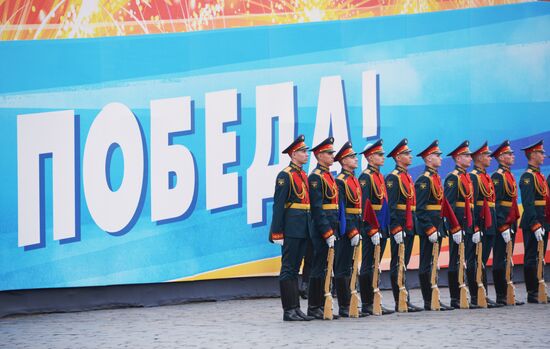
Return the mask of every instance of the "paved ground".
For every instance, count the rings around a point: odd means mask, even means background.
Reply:
[[[199,303],[149,308],[137,308],[91,311],[87,312],[16,316],[0,319],[0,348],[132,348],[278,348],[284,346],[292,348],[325,348],[333,344],[339,348],[402,348],[406,347],[509,348],[550,348],[550,336],[548,325],[550,318],[550,305],[538,305],[528,304],[524,306],[477,310],[456,310],[449,312],[426,312],[411,314],[395,314],[381,317],[293,323],[283,322],[279,299],[257,299],[233,301]],[[420,304],[420,290],[412,290],[411,295],[414,303]],[[517,285],[518,299],[525,299],[525,285]],[[384,302],[387,306],[392,304],[390,292],[384,291]],[[448,289],[442,289],[442,300],[448,302]],[[307,307],[306,301],[302,301],[302,309]],[[490,296],[494,298],[491,285]]]

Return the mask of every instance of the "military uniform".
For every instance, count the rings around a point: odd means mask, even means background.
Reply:
[[[373,287],[374,253],[375,246],[370,238],[375,234],[380,233],[380,257],[383,256],[389,234],[389,221],[388,216],[389,210],[385,180],[378,167],[369,164],[359,177],[362,195],[363,211],[365,208],[365,202],[369,199],[376,214],[379,225],[378,229],[365,221],[361,230],[362,240],[362,260],[359,280],[361,293],[362,307],[362,312],[365,313],[373,314],[374,289]],[[383,156],[382,140],[379,140],[366,148],[362,153],[367,159],[370,155],[378,153]],[[393,313],[393,311],[382,307],[382,314],[384,315]]]
[[[335,248],[334,283],[337,294],[339,309],[339,315],[343,317],[349,317],[349,308],[351,297],[351,291],[350,287],[353,257],[353,247],[351,243],[353,238],[359,235],[362,221],[361,188],[358,181],[353,172],[343,169],[342,172],[337,176],[336,181],[338,187],[340,204],[340,210],[345,210],[345,229],[342,229],[340,238],[336,241]],[[356,155],[350,142],[346,142],[336,155],[335,160],[341,162],[344,158]]]
[[[284,311],[283,320],[292,321],[312,320],[313,318],[304,314],[300,309],[298,279],[298,274],[312,226],[307,176],[300,166],[292,162],[289,166],[279,173],[276,179],[273,208],[273,215],[269,240],[273,242],[283,240],[282,253],[282,264],[279,278],[282,304]],[[304,143],[304,136],[301,135],[287,148],[282,152],[290,154],[295,151],[308,149]]]
[[[513,247],[515,243],[515,233],[517,230],[517,220],[519,217],[519,212],[517,204],[517,198],[518,194],[517,189],[516,180],[509,167],[503,164],[499,164],[499,168],[491,176],[495,190],[495,204],[496,218],[496,235],[493,250],[493,277],[498,303],[506,306],[507,283],[505,275],[506,263],[506,243],[502,235],[502,233],[510,229],[512,245]],[[513,152],[510,146],[510,142],[506,140],[490,155],[494,158],[498,158],[502,153]],[[524,303],[516,302],[517,306]]]
[[[472,240],[474,229],[474,194],[473,185],[470,177],[466,170],[457,165],[453,171],[446,176],[444,193],[454,212],[458,220],[462,230],[465,234],[464,238],[465,258],[467,262],[467,267],[466,274],[470,275],[471,272],[475,272],[475,245]],[[448,278],[451,303],[454,308],[459,308],[459,303],[460,293],[458,276],[459,262],[459,258],[458,254],[459,246],[453,239],[449,239],[449,256]],[[447,155],[455,158],[460,155],[471,154],[468,141],[464,141],[460,146]],[[469,308],[475,308],[478,306],[472,303]]]
[[[482,281],[486,291],[487,289],[486,264],[495,243],[497,218],[496,217],[495,200],[496,202],[495,191],[492,179],[487,173],[485,168],[474,166],[474,168],[470,173],[470,177],[473,185],[474,193],[473,197],[474,205],[474,218],[478,227],[483,233],[481,241],[482,245]],[[470,288],[472,303],[477,304],[477,283],[475,280],[475,271],[477,271],[477,258],[471,262],[474,272],[472,277],[469,273],[469,277],[468,281]],[[473,152],[473,156],[484,154],[491,154],[486,141],[480,148]],[[491,308],[500,306],[499,304],[487,298],[488,307]]]
[[[520,179],[521,201],[523,205],[523,212],[520,223],[523,234],[524,244],[524,274],[529,303],[538,303],[538,284],[537,269],[538,255],[537,251],[538,243],[535,233],[538,229],[542,234],[542,240],[544,243],[544,252],[547,248],[548,238],[548,232],[550,229],[550,217],[546,216],[547,205],[550,205],[550,194],[546,180],[539,167],[529,165],[527,169],[522,175]],[[527,155],[533,152],[544,152],[542,140],[535,144],[522,149]]]
[[[424,301],[424,310],[431,310],[432,287],[436,286],[431,284],[431,274],[433,262],[433,244],[430,240],[431,234],[438,234],[437,240],[440,251],[443,236],[446,236],[446,229],[443,218],[442,211],[442,204],[445,199],[443,187],[437,169],[427,166],[424,171],[415,182],[415,190],[417,194],[416,214],[417,218],[417,231],[420,237],[420,251],[419,278],[422,294]],[[442,155],[437,140],[416,156],[424,158],[432,154]],[[455,309],[440,302],[440,310],[452,310]],[[451,233],[455,233],[461,229],[459,225],[451,227]]]
[[[311,210],[314,222],[314,229],[311,230],[311,239],[314,253],[313,254],[312,267],[310,273],[308,296],[308,314],[318,319],[323,319],[324,289],[324,281],[326,273],[328,252],[330,239],[338,234],[339,229],[338,212],[338,188],[335,180],[328,167],[318,164],[314,171],[309,175],[309,189],[311,204]],[[330,137],[311,150],[317,155],[322,152],[334,153],[333,146],[334,139]]]
[[[391,248],[391,260],[390,265],[391,275],[391,282],[393,294],[396,304],[396,310],[399,299],[398,274],[398,255],[399,245],[395,241],[395,234],[402,232],[404,233],[403,241],[405,249],[404,263],[406,268],[410,260],[414,241],[416,214],[415,216],[416,204],[416,197],[413,179],[404,167],[397,166],[391,173],[387,175],[385,180],[388,194],[388,201],[390,213],[390,232],[393,237],[390,242]],[[411,151],[408,147],[408,140],[404,139],[389,153],[388,157],[395,157],[401,154],[410,153]],[[408,301],[408,312],[420,311],[424,309],[414,306]],[[404,284],[406,288],[406,277]]]

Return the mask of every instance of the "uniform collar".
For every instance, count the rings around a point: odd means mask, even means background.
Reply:
[[[502,164],[499,164],[499,169],[501,169],[505,172],[509,172],[510,171],[510,167],[507,166]]]
[[[540,172],[540,167],[536,167],[531,165],[528,165],[528,169],[532,170],[534,172]]]
[[[348,176],[354,176],[354,173],[350,171],[346,170],[343,169],[342,172],[343,173],[347,175]]]
[[[367,167],[369,170],[375,173],[379,173],[379,168],[376,167],[369,164]]]
[[[396,166],[395,168],[400,172],[407,173],[407,169],[401,166],[397,165]]]
[[[465,174],[466,172],[466,170],[461,167],[457,165],[456,164],[455,169],[461,174]]]
[[[317,169],[318,168],[323,171],[325,172],[329,172],[329,168],[318,163],[317,165]]]
[[[480,167],[476,166],[474,166],[474,169],[478,171],[480,173],[481,173],[485,174],[486,172],[486,170]]]
[[[434,174],[438,174],[438,173],[437,169],[427,166],[425,166],[425,171],[426,171],[433,175]]]
[[[291,162],[289,166],[298,171],[301,171],[302,169],[303,168],[299,166],[292,162]]]

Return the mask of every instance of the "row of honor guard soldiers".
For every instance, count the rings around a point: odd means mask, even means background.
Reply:
[[[394,311],[381,306],[377,284],[379,277],[379,263],[389,238],[391,249],[390,276],[396,311],[411,312],[426,310],[447,310],[524,304],[514,299],[511,275],[512,251],[520,215],[518,207],[518,187],[510,168],[514,163],[514,153],[507,140],[491,153],[486,143],[472,153],[467,140],[447,155],[455,161],[455,169],[442,180],[438,172],[442,162],[442,154],[437,140],[417,155],[423,159],[426,168],[415,182],[408,172],[412,157],[407,139],[403,139],[388,155],[397,163],[395,169],[385,177],[379,172],[386,159],[382,140],[367,146],[362,153],[369,164],[357,179],[355,172],[359,162],[349,141],[336,153],[333,147],[334,138],[330,137],[311,149],[319,164],[309,176],[301,169],[308,161],[308,149],[302,135],[283,151],[291,157],[290,165],[278,174],[275,187],[272,222],[269,240],[282,247],[282,264],[279,278],[284,321],[299,321],[390,314]],[[524,211],[520,222],[525,244],[524,274],[529,303],[545,303],[549,302],[541,269],[550,229],[550,175],[546,180],[540,171],[545,155],[542,142],[523,148],[528,160],[528,167],[521,177],[519,186]],[[419,279],[425,306],[419,308],[409,302],[405,271],[410,260],[415,234],[420,238]],[[449,236],[449,257],[448,280],[451,303],[447,305],[440,303],[437,282],[438,259],[442,238]],[[309,282],[307,314],[300,310],[298,274],[309,238],[314,250]],[[493,250],[493,279],[497,297],[495,301],[486,298],[487,282],[484,266]],[[359,281],[361,306],[358,310],[356,283],[359,245],[362,253]],[[338,301],[338,314],[332,314],[331,274]],[[498,170],[491,176],[486,172],[493,158],[499,162]],[[341,164],[342,170],[335,179],[330,170],[335,160]],[[468,172],[473,159],[474,169]]]

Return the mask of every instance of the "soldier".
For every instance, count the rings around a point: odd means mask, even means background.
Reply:
[[[446,235],[442,212],[442,204],[444,199],[444,192],[438,170],[442,162],[441,155],[442,153],[438,145],[438,141],[436,140],[416,156],[423,158],[426,166],[424,173],[415,181],[415,190],[417,194],[417,208],[416,212],[418,229],[416,230],[420,236],[420,254],[419,277],[422,295],[424,300],[424,310],[431,310],[432,288],[438,285],[432,285],[431,280],[432,265],[434,256],[433,251],[434,243],[438,243],[439,250],[441,247],[442,237]],[[452,310],[455,309],[440,302],[440,310]],[[450,228],[451,234],[456,233],[461,229],[459,225]]]
[[[398,309],[399,294],[398,279],[398,252],[400,243],[404,243],[405,247],[405,254],[404,258],[406,267],[410,260],[414,240],[415,228],[415,213],[416,197],[413,179],[407,171],[412,162],[411,150],[408,146],[408,140],[403,138],[389,154],[387,157],[392,157],[396,163],[396,167],[386,178],[386,183],[388,195],[388,200],[390,212],[390,232],[393,238],[391,241],[391,262],[390,262],[392,290],[396,304],[396,312]],[[421,311],[424,309],[413,305],[409,300],[407,303],[407,312],[413,312]],[[404,285],[406,289],[406,281]]]
[[[524,269],[525,283],[528,295],[527,299],[528,303],[538,303],[538,286],[539,280],[537,276],[537,263],[538,259],[537,250],[538,241],[543,241],[544,245],[544,251],[546,251],[548,240],[548,232],[550,228],[550,217],[546,215],[547,205],[550,205],[550,195],[547,183],[543,175],[540,171],[540,166],[544,163],[545,153],[542,140],[534,144],[523,149],[528,160],[528,168],[522,175],[520,179],[521,201],[524,209],[520,224],[523,234],[525,250],[524,257]]]
[[[349,308],[351,297],[351,291],[350,287],[353,253],[353,248],[359,244],[360,240],[360,231],[362,219],[361,188],[357,179],[354,174],[354,170],[358,167],[358,161],[355,153],[352,148],[352,144],[349,141],[344,144],[335,157],[335,161],[339,161],[342,167],[342,172],[338,175],[336,180],[339,192],[340,210],[345,210],[345,229],[340,232],[341,236],[336,243],[335,249],[334,282],[337,294],[339,309],[339,315],[342,317],[349,317]],[[360,316],[364,316],[368,315],[360,312]]]
[[[362,247],[362,261],[359,281],[360,285],[362,305],[362,312],[373,315],[374,288],[373,287],[374,249],[376,245],[380,245],[380,256],[383,255],[389,235],[389,220],[381,216],[387,216],[388,208],[386,187],[383,175],[380,172],[380,167],[383,166],[385,160],[382,145],[383,141],[381,139],[373,144],[366,147],[362,153],[368,161],[368,166],[362,173],[359,178],[359,182],[362,190],[362,200],[363,206],[367,199],[371,202],[379,221],[380,229],[375,229],[365,222],[361,233],[363,242]],[[382,315],[394,313],[395,312],[382,306]]]
[[[517,210],[517,187],[515,178],[509,168],[515,163],[514,153],[510,146],[510,142],[506,139],[490,156],[495,158],[499,164],[499,168],[491,177],[495,188],[496,214],[496,228],[497,232],[493,250],[493,277],[497,298],[496,302],[502,305],[506,305],[507,288],[507,283],[505,275],[506,269],[506,244],[511,241],[513,246],[515,243],[515,233],[517,229],[517,220],[520,216]],[[516,300],[516,305],[521,305],[525,303]]]
[[[485,267],[492,249],[495,241],[496,231],[495,189],[491,178],[486,172],[491,163],[490,150],[486,141],[480,148],[473,152],[474,168],[470,173],[474,191],[474,218],[477,223],[478,228],[482,231],[482,279],[485,289],[488,290],[487,285],[486,271]],[[477,305],[477,286],[475,270],[468,269],[468,280],[472,303]],[[487,299],[488,308],[493,308],[503,306],[488,298]],[[473,264],[477,267],[477,258]]]
[[[475,257],[475,246],[481,239],[481,231],[474,231],[473,202],[473,187],[470,176],[466,172],[472,161],[472,157],[469,148],[469,141],[465,141],[446,156],[451,156],[455,162],[455,169],[445,178],[445,196],[452,207],[462,229],[452,235],[453,239],[450,239],[449,244],[450,258],[449,256],[448,278],[451,306],[454,308],[460,308],[459,300],[460,294],[458,275],[459,263],[460,263],[458,254],[459,246],[464,237],[465,257],[469,262]],[[467,270],[475,270],[475,265],[468,263]],[[471,309],[480,308],[475,304],[469,304]]]
[[[314,249],[311,272],[310,273],[308,301],[308,315],[315,317],[317,319],[323,319],[324,290],[323,289],[327,263],[328,249],[334,247],[335,240],[338,233],[338,189],[335,180],[330,171],[330,167],[334,162],[334,154],[333,145],[334,139],[331,137],[325,140],[311,150],[319,163],[309,177],[309,188],[311,203],[311,210],[314,222],[314,229],[312,229],[311,241]]]
[[[300,309],[300,305],[298,281],[298,274],[301,262],[304,256],[308,238],[310,234],[311,223],[310,204],[307,176],[301,167],[308,162],[307,147],[304,142],[304,136],[300,135],[292,144],[282,152],[290,155],[291,161],[289,166],[279,173],[276,180],[273,208],[273,215],[269,241],[282,246],[282,264],[279,279],[282,305],[284,312],[283,321],[311,321],[313,317],[306,315]]]

